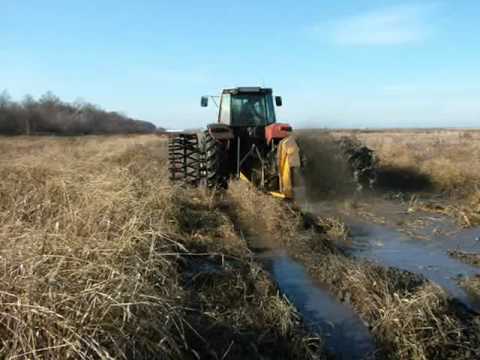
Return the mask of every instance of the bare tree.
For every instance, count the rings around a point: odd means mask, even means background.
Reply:
[[[11,102],[11,97],[7,90],[3,90],[0,94],[0,108],[4,109],[4,108],[8,107]]]
[[[21,103],[15,103],[7,92],[3,91],[0,95],[0,133],[9,134],[15,134],[52,133],[64,135],[103,134],[146,133],[155,133],[156,127],[150,123],[129,118],[126,114],[118,112],[107,112],[97,106],[81,100],[77,100],[73,103],[66,103],[50,91],[42,95],[37,102],[31,95],[25,96]]]
[[[24,117],[25,129],[25,134],[30,136],[31,132],[31,115],[34,110],[36,103],[35,99],[31,95],[27,94],[22,101],[22,106],[26,111],[26,113]]]

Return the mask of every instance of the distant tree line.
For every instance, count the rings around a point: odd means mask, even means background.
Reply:
[[[130,118],[120,113],[106,111],[93,104],[79,101],[72,103],[63,102],[51,92],[47,92],[37,100],[28,95],[20,102],[12,101],[8,93],[5,91],[0,94],[0,134],[14,135],[27,134],[87,135],[92,134],[118,134],[141,133],[152,133],[156,131],[156,127],[151,123]]]

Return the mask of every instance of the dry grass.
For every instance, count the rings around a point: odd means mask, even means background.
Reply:
[[[260,222],[270,236],[287,247],[291,255],[303,263],[311,274],[330,288],[340,300],[350,302],[363,319],[370,324],[372,331],[385,352],[390,358],[401,359],[445,359],[455,357],[459,359],[478,358],[480,339],[480,319],[467,312],[448,298],[443,290],[412,274],[392,269],[387,269],[365,262],[361,262],[346,256],[332,243],[327,234],[331,227],[326,221],[322,226],[327,226],[326,232],[320,233],[312,226],[306,230],[304,219],[298,212],[288,208],[285,204],[258,192],[241,183],[233,184],[229,192],[232,201],[245,222],[255,216],[257,227]]]
[[[454,217],[465,227],[480,225],[480,189],[479,185],[480,173],[480,131],[470,130],[406,131],[392,131],[377,132],[355,132],[354,135],[374,150],[380,159],[380,183],[384,182],[388,186],[392,185],[399,190],[412,191],[428,191],[433,190],[449,195],[450,199],[444,199],[443,204],[428,205],[423,206],[421,210],[439,211]],[[345,132],[339,132],[336,136],[345,135]]]
[[[443,131],[418,131],[406,132],[402,131],[358,133],[355,135],[370,147],[375,150],[379,157],[382,166],[409,169],[413,169],[418,173],[428,175],[438,190],[453,192],[476,191],[476,185],[480,176],[480,131],[463,131],[445,130]]]
[[[474,297],[478,300],[480,300],[480,275],[477,275],[477,276],[465,279],[461,281],[461,285]]]
[[[462,261],[468,264],[475,266],[480,267],[480,253],[476,252],[469,252],[454,250],[450,251],[449,250],[449,255]]]
[[[458,219],[460,223],[467,227],[478,226],[480,225],[480,190],[476,189],[476,190],[468,195],[460,204],[456,206],[450,207],[450,214],[454,216]]]
[[[166,181],[165,142],[154,136],[133,137],[39,138],[2,138],[0,144],[0,269],[0,357],[8,359],[41,358],[61,359],[94,358],[106,359],[189,358],[318,358],[318,340],[309,338],[302,329],[294,309],[278,295],[268,276],[249,260],[247,248],[234,232],[231,223],[216,210],[217,205],[210,194],[173,187]]]

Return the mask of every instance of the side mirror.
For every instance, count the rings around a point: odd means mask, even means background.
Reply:
[[[201,106],[204,107],[208,107],[208,97],[206,96],[202,96],[201,99]]]
[[[275,102],[277,106],[282,106],[283,102],[282,101],[282,97],[280,96],[275,96]]]

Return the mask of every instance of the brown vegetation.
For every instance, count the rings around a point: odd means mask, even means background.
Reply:
[[[480,131],[474,130],[455,130],[395,131],[386,131],[356,132],[352,134],[375,150],[380,162],[380,185],[384,184],[389,185],[391,189],[403,191],[426,191],[433,190],[437,193],[442,193],[449,197],[443,199],[440,204],[437,200],[434,204],[418,202],[422,210],[439,211],[454,217],[464,226],[473,226],[480,225],[480,190],[479,186],[480,172]],[[343,136],[346,132],[338,132],[336,136]]]
[[[435,131],[399,131],[377,132],[357,132],[353,135],[376,151],[382,167],[408,171],[414,174],[427,176],[437,190],[461,194],[475,192],[480,174],[480,131],[443,130]]]
[[[463,251],[453,250],[454,251],[449,251],[449,255],[457,259],[473,266],[480,267],[480,253],[476,252],[467,252]],[[476,301],[480,301],[480,275],[476,275],[478,276],[469,277],[461,280],[460,283],[470,294],[472,297],[476,298]]]
[[[102,359],[123,358],[149,359],[154,358],[201,359],[286,358],[319,358],[319,341],[305,332],[293,308],[280,296],[267,275],[251,261],[247,247],[234,231],[230,220],[218,210],[217,200],[208,193],[171,186],[166,179],[165,142],[155,136],[106,138],[97,137],[52,139],[42,138],[1,138],[0,167],[0,242],[0,353],[2,358],[50,358],[55,359],[98,358]]]
[[[328,228],[321,232],[310,217],[301,216],[299,212],[272,198],[259,193],[241,182],[233,185],[229,191],[230,198],[245,226],[252,223],[250,219],[255,218],[252,229],[263,228],[266,234],[287,247],[291,255],[303,263],[309,271],[311,275],[327,285],[340,300],[349,302],[370,326],[373,333],[387,355],[395,359],[473,359],[478,358],[480,342],[480,318],[469,312],[449,298],[442,289],[415,275],[394,269],[380,267],[371,263],[358,261],[343,254],[327,236]],[[341,237],[341,227],[337,226],[334,232],[337,237]],[[331,220],[323,224],[327,227]]]
[[[478,275],[474,277],[467,278],[461,281],[461,285],[469,292],[471,296],[476,298],[478,302],[479,300],[480,302],[480,275]]]
[[[348,241],[348,229],[334,218],[317,219],[241,183],[234,183],[225,195],[174,186],[167,181],[164,139],[156,136],[117,137],[92,137],[79,138],[10,137],[1,139],[0,146],[0,267],[0,353],[6,358],[170,358],[187,359],[296,358],[323,358],[321,340],[306,331],[293,307],[279,295],[269,276],[253,260],[241,233],[249,233],[281,244],[342,301],[349,302],[371,329],[386,356],[399,359],[478,358],[480,345],[480,319],[448,297],[442,289],[413,274],[356,260],[344,254],[333,241]],[[426,155],[422,161],[399,160],[409,146],[392,141],[390,150],[377,137],[377,145],[366,139],[370,146],[377,148],[382,166],[403,170],[407,166],[415,174],[426,176],[437,189],[447,191],[456,197],[445,206],[434,211],[452,211],[463,206],[471,224],[480,211],[466,202],[467,197],[479,199],[474,184],[476,159],[469,170],[462,161],[450,176],[441,177],[442,167]],[[477,278],[465,279],[463,284],[471,293],[480,294]],[[446,152],[439,155],[452,161],[457,156]]]
[[[449,255],[458,259],[466,263],[471,265],[480,267],[480,253],[476,252],[466,252],[462,251],[452,250],[453,251],[449,251]]]

